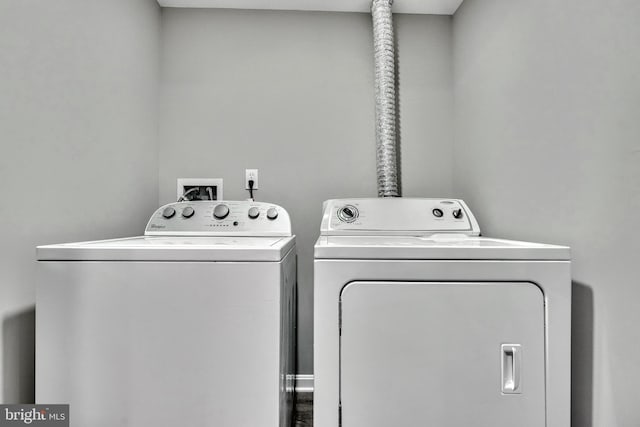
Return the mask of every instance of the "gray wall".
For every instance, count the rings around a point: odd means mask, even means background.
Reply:
[[[149,214],[157,205],[157,95],[160,30],[160,10],[154,0],[61,0],[55,1],[5,0],[0,2],[0,191],[2,197],[0,204],[0,318],[3,334],[0,348],[2,389],[1,402],[26,402],[33,399],[33,326],[35,246],[39,244],[140,234]]]
[[[224,177],[226,199],[246,198],[243,188],[244,168],[260,168],[258,199],[282,204],[291,212],[299,239],[301,303],[300,372],[312,372],[312,246],[317,235],[322,200],[333,197],[375,195],[373,93],[370,23],[368,15],[280,12],[164,10],[160,45],[160,12],[154,0],[61,0],[54,2],[12,0],[0,2],[0,190],[5,196],[0,205],[0,301],[3,402],[25,401],[33,396],[34,245],[38,244],[138,234],[156,204],[174,200],[176,177]],[[397,16],[401,87],[400,100],[404,195],[409,196],[460,196],[467,199],[488,235],[572,245],[574,260],[573,406],[575,427],[640,426],[635,384],[640,382],[640,265],[640,234],[633,221],[640,207],[640,4],[634,0],[617,0],[605,4],[591,0],[467,0],[453,18],[424,16]],[[160,109],[155,106],[160,72]],[[159,146],[155,142],[159,117]]]
[[[300,306],[299,351],[299,372],[312,372],[312,269],[313,245],[318,234],[323,200],[330,198],[376,196],[372,40],[370,18],[367,14],[164,9],[163,26],[160,126],[160,202],[165,203],[175,200],[176,177],[223,177],[225,199],[246,199],[248,195],[244,188],[244,168],[258,168],[260,184],[256,199],[281,204],[291,213],[298,238]],[[448,196],[451,190],[452,120],[451,17],[396,16],[399,54],[400,101],[404,196]]]
[[[573,323],[573,425],[581,427],[634,427],[640,425],[637,386],[640,379],[640,233],[637,223],[640,201],[640,5],[636,0],[597,1],[592,0],[466,0],[454,18],[455,146],[454,189],[470,203],[487,235],[572,245],[574,293]]]

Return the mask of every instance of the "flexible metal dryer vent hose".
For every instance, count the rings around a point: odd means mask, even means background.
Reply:
[[[377,151],[377,184],[379,197],[399,197],[396,133],[396,105],[395,82],[395,58],[393,24],[391,6],[394,0],[372,0],[371,10],[373,23],[375,66],[376,129]]]

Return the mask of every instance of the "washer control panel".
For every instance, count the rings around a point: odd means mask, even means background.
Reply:
[[[182,235],[219,236],[292,236],[289,214],[282,207],[270,203],[247,201],[191,201],[173,203],[160,207],[151,217],[145,230],[145,235],[168,236]]]
[[[339,199],[329,200],[324,203],[324,210],[321,231],[321,235],[425,235],[443,233],[456,233],[474,236],[480,235],[480,229],[473,215],[463,200],[455,199],[384,198],[373,198],[371,199]]]

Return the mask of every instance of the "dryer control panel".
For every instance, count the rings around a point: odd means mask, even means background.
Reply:
[[[249,201],[191,201],[172,203],[161,207],[152,215],[145,229],[145,235],[166,236],[287,236],[292,235],[290,218],[286,210],[279,206],[269,203]]]
[[[480,229],[476,220],[464,201],[457,199],[390,198],[362,198],[360,199],[335,199],[326,201],[323,206],[324,210],[321,228],[321,235],[427,235],[443,233],[454,233],[475,236],[480,235]]]

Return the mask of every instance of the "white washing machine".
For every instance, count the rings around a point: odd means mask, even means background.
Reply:
[[[387,427],[391,426],[484,427],[570,427],[570,252],[568,247],[484,238],[471,211],[462,200],[387,198],[331,200],[325,202],[320,236],[315,246],[314,355],[314,427]]]
[[[283,208],[272,204],[243,201],[172,203],[153,213],[143,237],[44,246],[38,247],[39,271],[36,308],[36,399],[38,403],[70,403],[71,427],[174,427],[179,426],[244,427],[292,425],[294,358],[296,279],[296,249],[289,216]]]

